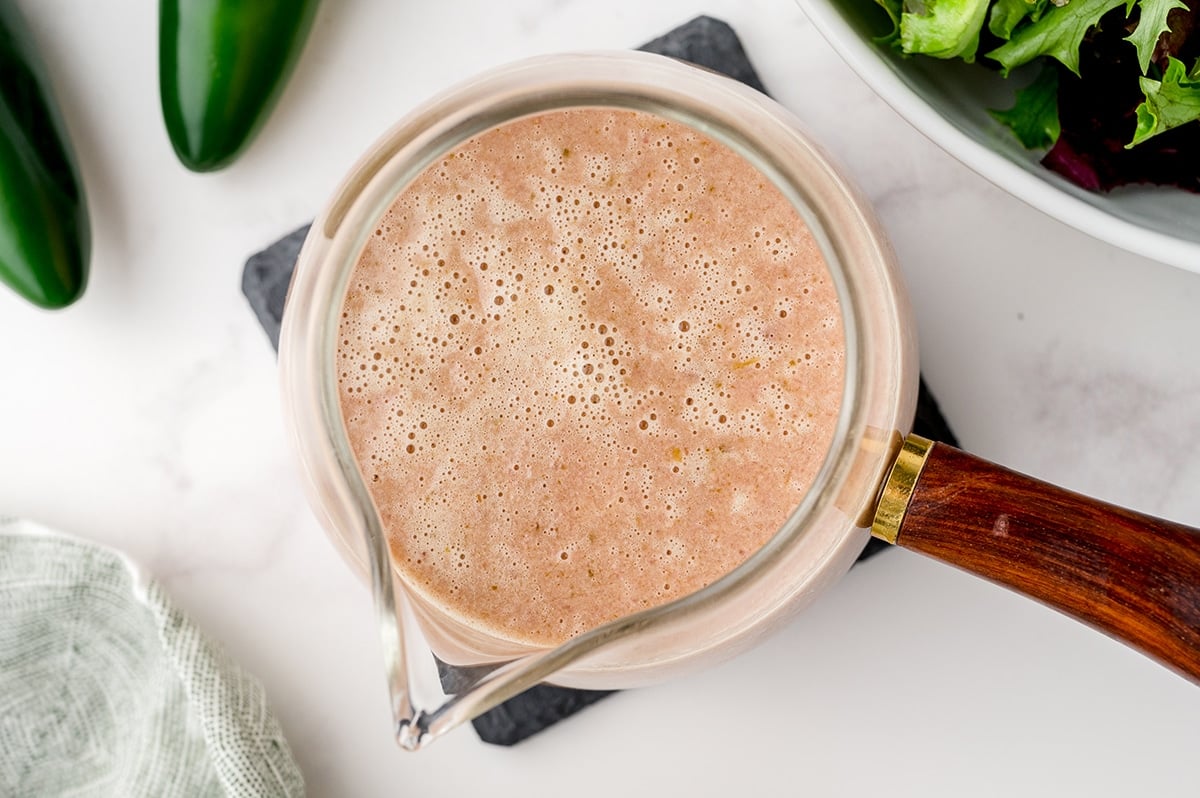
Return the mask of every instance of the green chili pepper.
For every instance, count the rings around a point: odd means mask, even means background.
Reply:
[[[91,241],[85,196],[62,119],[52,97],[44,66],[34,51],[30,31],[12,0],[0,0],[0,278],[32,303],[47,308],[63,308],[79,298],[86,284]]]
[[[159,66],[161,103],[166,127],[177,156],[186,167],[197,172],[214,171],[230,164],[258,132],[280,95],[308,35],[319,0],[160,0]]]

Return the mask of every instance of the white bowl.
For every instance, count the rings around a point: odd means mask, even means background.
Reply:
[[[876,12],[882,13],[872,0],[796,0],[816,27],[846,62],[884,101],[943,149],[993,183],[1045,213],[1092,236],[1129,251],[1200,274],[1200,195],[1168,187],[1128,186],[1100,195],[1077,187],[1039,164],[1042,152],[1025,150],[1006,127],[992,119],[986,109],[1011,106],[1012,87],[988,70],[978,66],[919,57],[904,58],[870,39],[880,31]]]

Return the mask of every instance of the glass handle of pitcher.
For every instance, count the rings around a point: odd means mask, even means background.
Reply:
[[[1117,507],[1023,475],[941,443],[910,435],[905,441],[882,491],[871,533],[888,542],[947,563],[1039,601],[1129,645],[1200,684],[1200,530]]]

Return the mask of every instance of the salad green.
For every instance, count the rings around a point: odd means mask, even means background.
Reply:
[[[959,0],[955,3],[942,0],[932,0],[926,3],[923,14],[904,12],[900,15],[899,30],[899,41],[904,52],[918,52],[940,58],[960,57],[969,62],[973,61],[978,46],[980,31],[988,10],[988,0]]]
[[[1136,28],[1127,38],[1136,48],[1141,69],[1144,74],[1149,70],[1155,49],[1162,34],[1169,32],[1168,16],[1172,10],[1188,11],[1188,5],[1181,0],[1142,0],[1140,7],[1140,17]]]
[[[1061,132],[1061,126],[1058,114],[1057,97],[1059,80],[1057,70],[1045,66],[1033,82],[1016,93],[1016,102],[1012,109],[991,111],[994,117],[1011,128],[1024,147],[1030,149],[1047,148],[1054,144]]]
[[[1200,64],[1193,68],[1191,74],[1185,74],[1183,62],[1170,57],[1167,69],[1160,82],[1144,77],[1139,80],[1146,99],[1136,110],[1137,126],[1130,146],[1136,145],[1164,131],[1200,119]]]
[[[1016,71],[1037,76],[1017,93],[1013,107],[991,112],[1027,148],[1049,150],[1042,163],[1088,189],[1101,190],[1132,182],[1167,183],[1200,192],[1200,0],[873,0],[888,15],[887,30],[877,41],[906,55],[979,62],[1007,77]]]
[[[1080,69],[1080,47],[1089,30],[1096,26],[1104,14],[1125,4],[1127,0],[1073,0],[1063,5],[1050,7],[1036,19],[1015,29],[1006,43],[987,54],[1002,65],[1002,73],[1006,75],[1013,69],[1042,56],[1053,57],[1078,76]]]

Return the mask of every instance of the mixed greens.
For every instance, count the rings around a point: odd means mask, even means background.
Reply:
[[[1200,0],[873,0],[889,15],[889,31],[878,40],[905,54],[982,63],[1006,76],[1026,64],[1035,77],[1017,93],[1013,108],[991,112],[1029,149],[1047,149],[1042,163],[1084,188],[1101,192],[1126,183],[1164,183],[1200,193]]]

